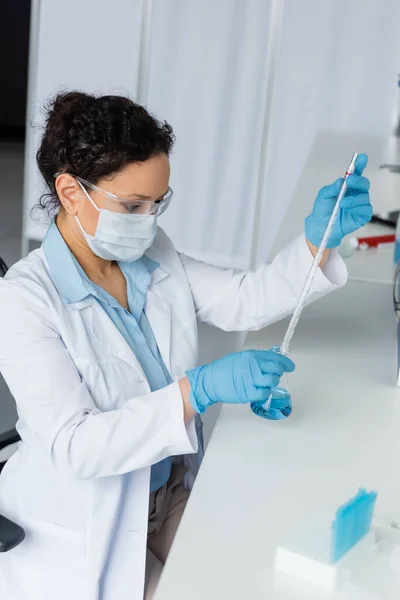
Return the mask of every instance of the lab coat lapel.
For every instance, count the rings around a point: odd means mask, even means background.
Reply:
[[[130,365],[141,375],[143,379],[146,379],[143,371],[135,355],[121,333],[99,304],[91,298],[86,304],[87,309],[90,313],[91,327],[93,335],[96,339],[103,347],[108,349],[112,354]],[[85,302],[81,302],[74,306],[77,308],[85,308]]]
[[[164,363],[169,372],[171,372],[170,356],[171,336],[171,306],[162,293],[160,282],[164,280],[169,275],[159,267],[152,275],[152,280],[147,292],[145,308],[145,312],[157,342]]]
[[[145,308],[145,312],[157,342],[162,358],[169,372],[171,372],[170,357],[171,331],[171,305],[162,294],[159,283],[168,277],[168,273],[161,268],[157,268],[152,274],[152,279],[147,292]],[[89,311],[92,331],[94,336],[104,347],[109,349],[111,353],[130,365],[137,370],[145,380],[145,375],[139,363],[127,342],[117,328],[98,303],[92,298],[88,298],[71,305],[74,310]]]

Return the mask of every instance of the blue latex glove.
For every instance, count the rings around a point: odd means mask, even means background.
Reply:
[[[292,372],[295,367],[292,361],[287,357],[272,350],[262,351],[251,350],[228,355],[207,365],[191,370],[186,373],[191,386],[190,400],[195,410],[199,413],[203,413],[208,406],[216,403],[243,404],[258,401],[267,400],[273,387],[277,386],[282,375],[285,371]]]
[[[354,173],[347,178],[347,191],[341,203],[341,207],[326,248],[333,248],[339,246],[344,236],[351,233],[365,225],[372,218],[373,210],[370,202],[369,191],[370,183],[368,179],[362,176],[363,171],[367,164],[368,158],[365,154],[360,154],[356,160]],[[321,189],[315,202],[312,213],[305,221],[305,237],[314,245],[319,247],[338,196],[343,182],[343,178],[339,178],[332,184]]]

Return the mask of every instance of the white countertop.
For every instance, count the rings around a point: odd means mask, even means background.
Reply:
[[[327,509],[334,509],[355,493],[360,485],[379,492],[376,514],[382,518],[400,519],[400,485],[397,474],[400,451],[400,389],[396,387],[396,322],[392,306],[391,289],[393,246],[357,253],[346,261],[351,278],[346,287],[306,308],[300,320],[292,343],[291,354],[296,363],[296,372],[288,379],[293,402],[293,413],[287,420],[279,422],[264,420],[254,415],[247,406],[225,406],[213,434],[158,589],[156,600],[255,600],[326,599],[322,591],[315,593],[305,586],[298,585],[297,596],[274,586],[273,563],[276,546],[310,517]],[[287,319],[260,332],[248,334],[246,348],[268,348],[281,342],[288,323]],[[278,250],[285,243],[290,223],[280,231],[276,244]],[[365,235],[380,233],[379,226],[368,226]],[[299,209],[299,217],[304,218],[304,207]],[[296,191],[294,202],[301,203]]]
[[[345,288],[321,300],[305,310],[294,338],[291,353],[298,367],[289,380],[293,403],[293,414],[283,422],[268,421],[255,416],[247,406],[225,406],[216,427],[160,584],[156,600],[243,600],[304,598],[290,595],[273,588],[273,560],[276,546],[309,517],[326,509],[333,509],[353,495],[361,485],[379,491],[377,514],[385,518],[400,518],[400,486],[398,478],[398,457],[400,453],[400,391],[395,385],[395,321],[392,309],[390,286],[349,282]],[[247,348],[268,348],[282,340],[286,322],[282,322],[248,336]],[[312,599],[309,589],[304,597]],[[322,592],[317,598],[323,600]]]

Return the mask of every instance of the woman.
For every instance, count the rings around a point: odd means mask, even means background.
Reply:
[[[21,545],[0,558],[0,598],[16,600],[71,600],[140,600],[145,592],[149,599],[181,518],[200,455],[195,419],[212,403],[243,403],[266,399],[284,371],[293,371],[293,361],[270,351],[248,351],[231,355],[196,369],[197,319],[227,330],[255,330],[292,312],[340,188],[341,180],[321,190],[306,224],[306,234],[284,249],[271,264],[248,274],[218,269],[177,253],[167,235],[157,227],[157,218],[171,201],[169,155],[174,141],[171,127],[154,119],[146,110],[125,98],[73,92],[59,95],[49,109],[44,135],[37,156],[38,167],[49,189],[46,203],[57,210],[41,248],[13,266],[0,286],[0,369],[17,403],[21,446],[5,467],[0,484],[0,512],[25,527],[27,538]],[[369,221],[372,211],[368,196],[369,181],[361,176],[367,157],[360,156],[355,174],[348,178],[349,189],[328,246],[338,246],[342,237]],[[346,269],[336,252],[326,252],[309,298],[314,299],[346,283]]]

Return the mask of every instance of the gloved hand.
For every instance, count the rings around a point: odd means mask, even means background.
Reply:
[[[327,248],[333,248],[339,246],[343,237],[353,232],[371,220],[373,212],[369,196],[370,181],[361,175],[367,164],[368,158],[365,154],[361,154],[356,158],[354,174],[348,176],[347,181],[348,188],[341,203],[341,207],[328,242]],[[317,247],[319,247],[338,196],[343,182],[343,178],[339,178],[332,184],[322,188],[315,201],[312,213],[305,221],[305,235],[307,240]]]
[[[262,351],[249,350],[228,355],[207,365],[191,370],[186,373],[191,386],[190,400],[196,412],[203,413],[208,406],[219,402],[223,403],[236,404],[267,400],[273,387],[277,386],[282,375],[285,371],[292,372],[295,367],[293,362],[287,357],[273,350]]]

